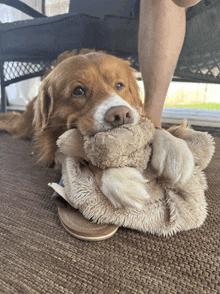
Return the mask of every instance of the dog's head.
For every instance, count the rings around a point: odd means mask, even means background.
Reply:
[[[82,55],[78,55],[67,58],[60,63],[46,76],[41,85],[38,98],[35,103],[35,116],[34,121],[37,139],[40,143],[43,158],[50,162],[56,149],[56,141],[59,136],[68,129],[73,128],[78,128],[83,135],[93,135],[98,132],[105,131],[116,127],[122,124],[135,124],[138,120],[139,115],[136,107],[143,109],[141,101],[139,97],[139,89],[134,75],[134,71],[129,64],[121,59],[102,53],[92,52]]]

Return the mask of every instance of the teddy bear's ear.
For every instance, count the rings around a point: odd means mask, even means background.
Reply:
[[[58,147],[59,147],[61,152],[68,156],[78,157],[83,159],[88,160],[88,159],[85,153],[83,145],[84,144],[84,140],[82,135],[79,131],[78,129],[72,129],[67,131],[58,138],[57,143]]]

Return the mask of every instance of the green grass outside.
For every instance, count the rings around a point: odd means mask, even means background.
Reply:
[[[220,110],[220,103],[209,103],[193,104],[177,105],[173,105],[165,103],[165,105],[163,106],[170,107],[174,107],[187,108],[204,109],[213,109]]]

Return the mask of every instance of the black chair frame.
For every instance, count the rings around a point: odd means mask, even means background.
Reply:
[[[6,112],[5,88],[9,85],[30,78],[43,76],[45,69],[49,67],[59,54],[67,50],[87,48],[104,50],[119,57],[131,60],[134,67],[138,69],[137,41],[139,21],[136,10],[136,16],[131,16],[125,17],[113,15],[107,15],[102,19],[83,14],[78,14],[70,13],[48,18],[44,15],[36,11],[20,1],[8,0],[0,0],[0,2],[18,9],[35,18],[31,20],[14,22],[10,24],[0,24],[0,67],[1,89],[1,106],[2,112]],[[203,0],[203,2],[189,10],[187,14],[187,20],[186,37],[174,75],[173,81],[213,83],[220,84],[220,0]],[[210,26],[210,18],[213,23],[211,29]],[[26,39],[21,37],[26,34]],[[37,31],[36,38],[34,32]],[[42,40],[44,36],[46,40]],[[137,11],[137,4],[135,8]]]

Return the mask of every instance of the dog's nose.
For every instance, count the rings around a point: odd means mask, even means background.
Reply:
[[[105,116],[105,120],[109,123],[114,127],[117,127],[123,124],[128,124],[133,122],[133,113],[131,109],[130,109],[126,106],[115,106],[117,107],[112,107],[106,112]]]

